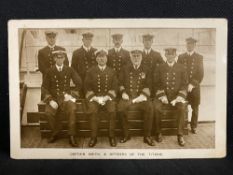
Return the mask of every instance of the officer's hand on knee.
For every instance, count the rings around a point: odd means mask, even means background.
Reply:
[[[129,100],[129,97],[127,93],[123,92],[122,95],[122,99],[125,100]]]
[[[163,96],[159,98],[159,101],[160,99],[163,104],[168,104],[169,103],[167,97],[165,96]]]
[[[51,100],[49,103],[52,108],[57,109],[58,107],[57,101],[56,103],[54,100]]]

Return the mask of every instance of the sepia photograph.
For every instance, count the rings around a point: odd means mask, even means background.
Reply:
[[[10,106],[11,157],[18,159],[153,159],[178,158],[218,158],[226,156],[226,79],[227,57],[227,21],[223,19],[84,19],[63,20],[57,19],[55,20],[10,20],[8,25],[9,71]]]

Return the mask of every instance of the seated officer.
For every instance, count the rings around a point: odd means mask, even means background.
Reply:
[[[73,69],[65,65],[64,66],[64,62],[66,55],[65,51],[61,50],[56,51],[52,52],[56,65],[49,69],[43,81],[42,86],[42,92],[45,98],[42,100],[46,103],[45,114],[48,120],[48,122],[52,130],[52,134],[48,142],[51,143],[55,141],[59,132],[61,129],[61,118],[63,113],[68,119],[68,130],[70,145],[76,148],[77,144],[75,140],[76,128],[76,123],[75,119],[76,119],[75,113],[76,109],[76,100],[79,96],[79,91],[82,86],[81,78],[79,76]],[[70,84],[71,78],[76,86],[74,90],[71,91]]]
[[[185,112],[186,105],[185,103],[185,99],[187,95],[187,77],[185,69],[182,65],[175,62],[176,54],[176,49],[174,48],[169,48],[165,49],[165,57],[167,58],[167,62],[159,66],[159,68],[154,71],[153,80],[154,78],[154,87],[156,88],[156,92],[154,102],[155,109],[156,125],[156,140],[161,143],[162,139],[162,138],[160,126],[160,114],[162,111],[163,106],[166,105],[175,106],[177,109],[177,114],[178,142],[180,146],[184,146],[185,142],[183,136],[183,132]]]
[[[151,137],[151,132],[153,120],[153,109],[152,105],[150,101],[150,93],[149,86],[151,79],[150,73],[148,68],[141,64],[142,58],[142,52],[136,49],[131,51],[130,57],[131,59],[131,63],[123,68],[120,74],[119,79],[120,90],[123,98],[119,101],[118,108],[119,111],[125,113],[122,116],[122,122],[124,135],[120,142],[123,143],[130,139],[128,132],[128,117],[127,112],[130,107],[134,107],[142,111],[143,111],[144,123],[144,142],[151,146],[154,146],[154,142]]]
[[[87,105],[88,109],[87,109],[90,114],[91,130],[91,138],[89,142],[89,147],[93,147],[95,146],[97,142],[98,122],[98,115],[97,115],[100,108],[102,107],[106,108],[107,112],[108,112],[109,126],[109,137],[110,145],[114,147],[115,145],[116,147],[115,132],[114,134],[115,127],[116,111],[116,107],[115,100],[118,86],[117,83],[117,78],[114,70],[106,66],[107,60],[107,52],[103,50],[101,50],[96,52],[96,60],[98,64],[97,66],[93,66],[92,68],[88,70],[85,80],[84,85],[86,93]]]

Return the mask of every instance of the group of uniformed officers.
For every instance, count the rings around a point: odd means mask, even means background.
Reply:
[[[203,78],[203,57],[195,51],[195,48],[197,40],[191,37],[186,39],[187,52],[178,56],[178,60],[176,62],[176,48],[166,48],[165,53],[166,61],[163,60],[159,52],[154,51],[151,47],[153,43],[154,36],[150,34],[143,35],[144,50],[134,49],[129,52],[122,48],[123,34],[112,34],[114,48],[107,51],[103,50],[98,50],[92,47],[93,34],[89,32],[82,34],[82,39],[83,45],[73,52],[71,67],[69,67],[69,63],[66,52],[64,48],[56,45],[57,32],[53,31],[46,31],[45,34],[48,45],[39,51],[38,56],[39,70],[43,74],[42,93],[41,98],[46,104],[45,114],[52,129],[52,134],[48,141],[50,143],[54,142],[58,138],[58,134],[61,129],[61,123],[60,119],[64,114],[68,119],[68,125],[69,143],[74,147],[78,146],[75,138],[76,130],[76,100],[79,98],[86,98],[87,112],[90,116],[91,137],[89,143],[89,147],[94,147],[97,142],[98,120],[98,113],[99,109],[104,107],[108,113],[109,123],[109,142],[112,147],[117,145],[114,132],[115,128],[116,112],[119,111],[122,124],[123,135],[120,141],[122,143],[127,142],[130,138],[128,123],[128,110],[131,107],[141,110],[144,118],[144,135],[143,142],[151,146],[155,145],[154,140],[151,136],[153,121],[155,124],[155,140],[160,143],[162,139],[160,121],[161,111],[166,104],[177,107],[177,138],[179,146],[185,146],[183,135],[186,105],[187,101],[191,106],[192,110],[191,127],[191,133],[197,133],[198,109],[200,102],[200,84]],[[71,79],[76,86],[72,89],[70,86]]]

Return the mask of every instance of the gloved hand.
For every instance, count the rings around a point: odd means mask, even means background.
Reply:
[[[177,96],[176,99],[175,99],[171,102],[172,106],[176,106],[174,105],[179,102],[181,103],[185,103],[185,99],[183,97]]]
[[[145,95],[141,94],[139,96],[132,100],[132,103],[138,103],[144,101],[148,100],[147,99],[147,97]]]
[[[129,97],[127,93],[123,92],[122,95],[122,99],[125,100],[129,100]]]
[[[106,103],[108,100],[111,101],[113,99],[109,96],[107,95],[103,97],[103,101]]]
[[[164,104],[168,104],[169,103],[167,97],[165,96],[163,96],[158,99]]]
[[[194,87],[192,84],[189,84],[188,87],[188,92],[191,92]]]
[[[56,110],[58,107],[57,101],[56,103],[54,100],[51,100],[49,103],[49,104],[52,108]]]
[[[68,101],[72,99],[72,96],[68,94],[64,94],[64,101]]]

